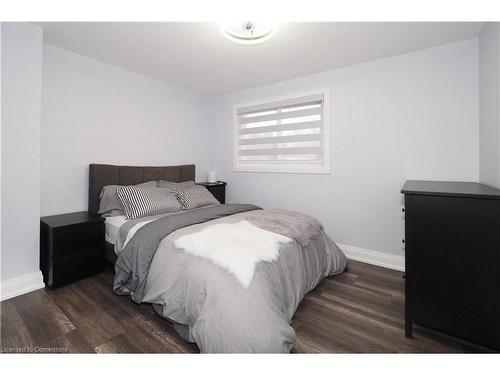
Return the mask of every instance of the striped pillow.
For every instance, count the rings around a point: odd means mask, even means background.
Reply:
[[[122,203],[124,208],[127,220],[134,219],[146,216],[158,215],[163,213],[180,211],[181,207],[175,195],[171,194],[170,189],[154,188],[156,189],[145,189],[139,186],[122,186],[117,189],[116,192]]]
[[[187,210],[204,206],[220,204],[220,202],[203,186],[197,185],[187,189],[180,189],[174,188],[170,190],[176,195],[181,205],[181,210]]]

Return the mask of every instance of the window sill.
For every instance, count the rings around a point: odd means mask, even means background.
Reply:
[[[305,174],[331,174],[331,170],[330,166],[326,165],[316,166],[310,166],[284,165],[276,166],[268,165],[270,166],[254,165],[238,165],[233,167],[233,172],[241,172],[264,173],[282,173]]]

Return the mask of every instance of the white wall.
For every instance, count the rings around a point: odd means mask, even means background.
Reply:
[[[487,23],[483,29],[479,37],[479,114],[480,156],[480,182],[499,188],[500,188],[500,111],[499,107],[500,103],[500,23]]]
[[[283,207],[317,216],[324,224],[328,233],[339,243],[399,255],[404,255],[401,243],[403,228],[401,187],[406,179],[424,179],[478,181],[478,40],[472,39],[457,43],[312,75],[215,97],[211,103],[213,153],[210,166],[218,172],[218,177],[228,181],[228,201],[254,203],[267,207]],[[232,106],[243,102],[291,94],[326,87],[331,91],[333,130],[332,175],[315,175],[232,172]]]
[[[34,288],[43,286],[39,269],[39,228],[40,206],[40,139],[42,56],[42,30],[38,27],[25,23],[3,23],[1,36],[2,60],[2,82],[1,86],[2,102],[1,186],[1,217],[2,235],[1,246],[2,250],[1,259],[2,298],[8,297],[11,289],[30,291],[22,288]]]
[[[43,85],[41,167],[41,214],[47,215],[88,209],[88,163],[106,163],[124,165],[159,165],[196,164],[199,178],[204,179],[207,171],[210,145],[206,141],[209,133],[203,98],[182,88],[155,80],[48,45],[44,45],[43,64]]]

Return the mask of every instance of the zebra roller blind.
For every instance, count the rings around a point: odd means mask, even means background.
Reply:
[[[324,168],[329,160],[325,160],[325,152],[328,140],[325,136],[325,118],[324,113],[325,93],[320,93],[255,105],[236,108],[236,125],[237,131],[235,157],[237,159],[235,164],[236,170],[305,172],[315,172],[324,173]]]

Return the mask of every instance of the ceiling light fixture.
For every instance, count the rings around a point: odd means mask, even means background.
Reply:
[[[262,43],[270,39],[276,33],[277,27],[276,25],[266,24],[250,21],[244,21],[246,22],[223,24],[221,26],[221,30],[224,36],[229,40],[236,43],[249,45]]]

